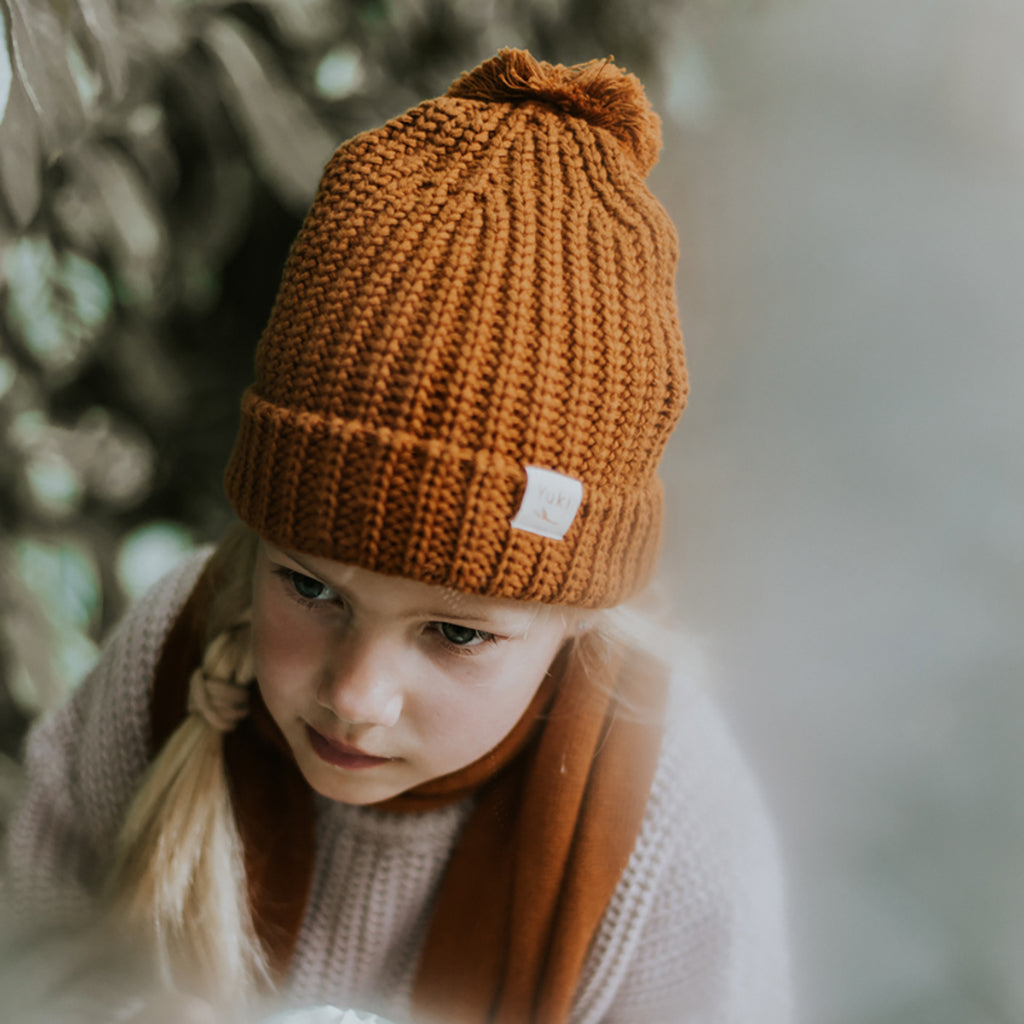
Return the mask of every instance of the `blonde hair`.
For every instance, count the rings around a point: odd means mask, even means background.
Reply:
[[[217,1004],[239,1006],[270,986],[265,956],[251,918],[241,844],[230,799],[223,748],[224,724],[219,727],[190,699],[190,712],[170,737],[141,780],[125,816],[107,886],[111,917],[154,946],[162,982],[168,987],[196,991]],[[228,532],[212,556],[209,570],[217,583],[206,626],[206,643],[200,672],[209,679],[245,683],[252,675],[248,627],[238,623],[251,602],[251,576],[257,537],[240,524]]]

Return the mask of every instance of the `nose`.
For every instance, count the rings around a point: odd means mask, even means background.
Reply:
[[[359,637],[348,630],[331,644],[317,688],[316,697],[319,704],[329,710],[345,724],[365,727],[374,726],[390,727],[397,723],[402,713],[403,698],[397,654],[386,637]]]

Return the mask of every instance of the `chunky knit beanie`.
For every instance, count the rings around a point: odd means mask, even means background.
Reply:
[[[341,145],[327,164],[317,195],[291,250],[273,310],[256,354],[256,381],[243,398],[241,428],[226,473],[227,493],[240,518],[277,546],[477,594],[593,607],[613,606],[648,581],[656,558],[663,514],[657,463],[686,399],[687,379],[674,294],[677,242],[669,218],[644,184],[660,148],[660,127],[637,79],[605,60],[567,67],[538,62],[525,51],[506,50],[455,81],[447,93]]]

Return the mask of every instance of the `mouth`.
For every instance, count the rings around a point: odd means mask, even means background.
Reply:
[[[349,770],[362,770],[393,762],[396,758],[371,755],[352,745],[328,739],[306,723],[307,737],[312,748],[319,758],[332,766]]]

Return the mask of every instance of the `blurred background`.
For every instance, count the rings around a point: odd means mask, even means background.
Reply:
[[[233,436],[237,403],[288,245],[334,144],[432,94],[503,45],[525,45],[544,59],[568,63],[610,53],[642,77],[665,120],[665,149],[651,182],[678,224],[682,245],[679,289],[694,393],[663,467],[672,510],[665,566],[684,623],[708,650],[716,686],[777,817],[789,874],[798,1001],[806,1024],[1019,1024],[1024,1014],[1024,803],[1020,796],[1024,587],[1022,270],[1024,266],[1024,7],[1011,0],[363,0],[0,0],[0,496],[0,821],[17,788],[19,746],[27,725],[73,689],[123,605],[192,547],[215,537],[227,520],[219,476]]]

